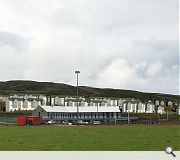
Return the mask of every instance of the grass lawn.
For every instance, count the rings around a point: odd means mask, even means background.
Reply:
[[[159,151],[163,150],[167,146],[172,146],[176,150],[180,151],[180,126],[145,126],[135,125],[127,126],[123,125],[124,126],[63,126],[59,127],[51,126],[35,126],[25,127],[11,126],[7,126],[0,127],[0,150],[3,151],[60,151],[130,151],[128,150],[134,151],[138,150],[143,151]]]

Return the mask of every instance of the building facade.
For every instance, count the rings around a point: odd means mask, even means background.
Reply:
[[[77,113],[77,107],[67,106],[38,106],[37,108],[32,111],[33,116],[37,116],[41,117],[45,120],[55,120],[57,124],[58,123],[61,123],[65,121],[71,122],[71,123],[79,121],[79,120],[84,121],[91,123],[92,123],[97,120],[101,122],[102,123],[120,123],[124,122],[126,123],[129,121],[133,122],[137,121],[137,117],[121,117],[121,115],[120,108],[117,106],[79,106],[78,111]]]
[[[2,96],[1,95],[0,100],[3,102],[5,106],[2,106],[5,108],[4,111],[9,112],[19,111],[32,110],[36,108],[37,108],[37,106],[41,105],[45,105],[46,103],[46,96],[44,95],[18,95],[14,94],[16,95]]]
[[[154,102],[150,100],[146,102],[143,102],[138,99],[128,98],[119,98],[97,97],[91,97],[87,98],[80,96],[78,99],[78,106],[93,107],[98,107],[102,106],[107,107],[115,106],[120,107],[121,111],[127,113],[125,112],[134,113],[157,113],[164,114],[165,112],[164,108],[168,105],[169,107],[173,107],[178,108],[179,103],[171,101],[157,100],[154,101]],[[36,109],[39,105],[42,106],[61,106],[76,107],[77,105],[77,98],[72,96],[67,96],[53,95],[49,96],[43,95],[29,95],[27,94],[23,95],[15,94],[13,95],[8,95],[0,96],[0,111],[5,111],[9,112],[25,110],[32,110]]]

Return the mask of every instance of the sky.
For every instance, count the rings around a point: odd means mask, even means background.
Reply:
[[[76,85],[76,79],[75,70],[79,70],[79,85],[106,88],[110,88],[136,90],[146,92],[154,92],[174,94],[179,94],[179,0],[42,0],[0,0],[0,81],[15,80],[29,80],[46,81],[70,84],[71,85]]]

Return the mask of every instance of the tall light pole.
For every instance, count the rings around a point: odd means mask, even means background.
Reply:
[[[128,111],[128,125],[130,121],[129,114],[129,109]]]
[[[77,70],[76,72],[75,70],[75,74],[77,74],[77,122],[79,119],[79,107],[78,100],[79,102],[78,91],[78,74],[81,72]]]
[[[168,107],[167,109],[167,121],[168,119]]]
[[[53,82],[51,82],[51,90],[50,101],[50,105],[53,106],[52,100],[53,88]]]

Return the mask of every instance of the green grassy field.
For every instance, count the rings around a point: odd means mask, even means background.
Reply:
[[[0,150],[3,151],[41,151],[127,151],[131,150],[134,151],[138,150],[143,151],[159,151],[163,150],[167,146],[173,146],[174,150],[180,151],[180,126],[142,126],[136,125],[126,126],[125,125],[121,126],[61,126],[57,127],[53,126],[32,126],[28,127],[6,126],[0,126]]]

